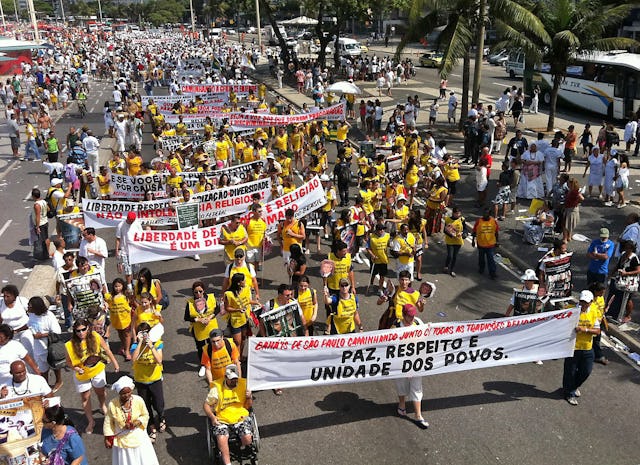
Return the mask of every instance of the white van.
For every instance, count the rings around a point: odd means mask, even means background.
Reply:
[[[222,36],[222,28],[210,28],[209,33],[209,37],[215,39],[220,39]]]
[[[506,73],[507,72],[511,78],[521,77],[524,75],[525,63],[525,55],[523,51],[518,49],[510,52],[507,60],[505,64]]]
[[[340,56],[360,56],[362,52],[360,44],[357,40],[349,38],[338,38],[338,51]]]

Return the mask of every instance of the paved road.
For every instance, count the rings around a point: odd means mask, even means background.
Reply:
[[[585,386],[580,407],[572,407],[559,397],[562,361],[550,361],[541,366],[526,364],[425,378],[424,410],[432,428],[425,432],[395,415],[396,398],[393,383],[385,382],[288,390],[279,398],[268,392],[256,393],[255,407],[261,427],[262,443],[260,459],[263,464],[367,464],[371,463],[446,464],[541,463],[638,464],[635,443],[640,400],[637,388],[640,378],[638,371],[610,352],[613,363],[606,367],[598,365]],[[185,298],[194,279],[203,279],[213,292],[219,293],[223,272],[220,254],[211,254],[196,262],[188,258],[150,264],[155,276],[162,280],[171,297],[171,306],[166,313],[165,378],[168,429],[157,441],[156,450],[162,464],[208,464],[201,407],[206,390],[204,382],[197,377],[193,342],[182,319]],[[444,261],[444,246],[434,239],[425,255],[425,275],[439,287],[434,299],[429,302],[424,317],[428,320],[471,320],[505,311],[511,289],[518,284],[510,270],[501,268],[499,282],[475,274],[476,252],[466,244],[461,253],[458,278],[438,273]],[[23,163],[11,170],[4,180],[0,226],[12,221],[0,237],[0,261],[4,279],[15,283],[25,276],[13,271],[33,266],[26,243],[24,220],[31,203],[22,201],[33,185],[45,185],[47,180],[35,163]],[[275,288],[285,276],[279,256],[268,259],[263,274],[263,299],[275,297]],[[84,428],[79,399],[73,391],[69,372],[61,394],[74,419]],[[85,436],[91,464],[110,464],[99,435]],[[363,297],[361,314],[367,331],[375,328],[381,310],[371,297]],[[321,254],[310,255],[310,274],[314,288],[321,289],[317,265],[329,248],[324,240]],[[467,178],[461,197],[466,217],[473,218],[469,188],[471,181]],[[369,276],[363,265],[355,265],[359,293],[363,291]],[[91,128],[102,129],[101,115],[91,114],[87,120]],[[99,234],[106,239],[112,255],[114,246],[113,231],[103,230]],[[59,132],[63,131],[77,120],[65,117],[59,122]],[[115,260],[108,259],[107,276],[115,276]],[[122,362],[124,373],[131,367]],[[101,104],[89,105],[99,111]],[[152,158],[147,149],[145,159]],[[110,372],[109,381],[117,377]]]

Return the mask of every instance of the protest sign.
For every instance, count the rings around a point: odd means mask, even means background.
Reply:
[[[244,96],[248,95],[250,91],[254,93],[257,91],[257,85],[204,85],[191,84],[187,85],[182,85],[181,90],[183,94],[191,94],[214,93],[228,93],[232,91],[238,96]]]
[[[252,194],[259,194],[262,202],[268,202],[271,198],[271,185],[272,183],[270,178],[265,178],[250,182],[217,189],[196,194],[192,196],[192,200],[200,203],[200,219],[209,219],[220,218],[235,214],[242,214],[247,212],[247,208],[252,202]]]
[[[170,231],[143,231],[140,224],[136,221],[128,234],[129,257],[131,263],[141,263],[190,256],[196,254],[211,253],[221,251],[223,247],[219,242],[221,224],[194,230]],[[263,207],[264,219],[267,224],[267,235],[276,231],[278,222],[285,219],[285,210],[289,208],[293,209],[297,218],[301,218],[307,214],[323,206],[326,202],[323,188],[317,176],[292,192],[266,203]],[[251,215],[247,212],[242,218],[246,219]]]
[[[176,206],[177,219],[178,229],[182,229],[189,228],[198,227],[200,218],[199,217],[199,204],[196,202],[190,201],[192,202],[181,203]]]
[[[174,151],[179,148],[186,145],[191,144],[195,147],[199,146],[203,143],[204,137],[200,134],[192,134],[188,136],[179,136],[161,137],[158,139],[159,147],[164,150],[170,151]]]
[[[544,266],[545,282],[545,286],[547,295],[552,298],[557,298],[568,297],[571,295],[572,283],[571,262],[573,251],[556,256],[543,257],[542,261]]]
[[[144,220],[175,218],[175,212],[172,207],[173,203],[172,199],[162,199],[150,201],[137,202],[102,200],[94,200],[83,198],[82,205],[84,216],[84,223],[86,227],[102,228],[115,227],[123,220],[124,220],[129,212],[135,212],[138,218]]]
[[[387,179],[392,179],[397,177],[403,180],[402,155],[400,154],[396,155],[390,156],[386,159],[387,166],[386,173]]]
[[[110,185],[112,198],[132,199],[143,199],[146,192],[151,192],[157,197],[164,197],[166,194],[162,180],[162,174],[157,174],[138,176],[128,176],[112,173]]]
[[[218,179],[224,174],[228,175],[231,178],[245,179],[249,173],[253,172],[257,166],[261,168],[266,164],[264,160],[255,161],[246,163],[203,173],[195,171],[181,172],[180,175],[185,183],[191,188],[194,188],[198,182],[200,175],[204,174],[207,179],[214,178],[216,179],[216,185]]]
[[[539,296],[537,292],[530,292],[522,290],[514,289],[513,297],[514,301],[513,306],[513,315],[524,315],[528,314],[539,313],[543,311],[545,303],[547,299]]]
[[[285,305],[276,308],[260,315],[260,318],[263,320],[267,336],[274,337],[283,337],[304,336],[305,332],[305,328],[302,321],[302,312],[297,299]]]
[[[489,320],[436,323],[355,334],[285,338],[249,338],[248,385],[252,391],[271,389],[375,381],[417,376],[423,376],[567,357],[573,354],[579,312],[573,309],[539,314]]]
[[[44,410],[41,394],[0,400],[0,463],[15,464],[22,464],[39,463],[39,457],[38,444],[40,440],[43,426],[42,421]]]
[[[105,284],[101,274],[97,267],[91,267],[95,271],[90,271],[83,275],[73,276],[66,280],[65,283],[69,296],[73,299],[74,305],[72,313],[74,320],[80,318],[86,318],[88,309],[97,306],[102,308],[104,304],[102,289]]]

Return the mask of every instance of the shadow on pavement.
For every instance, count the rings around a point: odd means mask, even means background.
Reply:
[[[539,389],[534,385],[509,381],[491,381],[483,383],[483,386],[486,391],[496,391],[514,400],[518,400],[525,397],[532,398],[544,398],[551,399],[562,398],[562,389],[560,388],[554,391],[550,392],[543,391]]]
[[[183,407],[177,407],[165,410],[165,415],[169,419],[166,432],[164,434],[167,453],[174,458],[176,463],[188,463],[192,465],[199,464],[211,463],[208,454],[205,432],[205,416],[191,411],[187,408]],[[177,434],[171,428],[193,428],[194,425],[198,425],[198,432],[189,435]]]

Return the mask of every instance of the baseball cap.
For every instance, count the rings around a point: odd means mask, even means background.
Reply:
[[[600,231],[600,237],[604,238],[608,238],[610,236],[610,232],[609,232],[608,228],[601,228]]]
[[[583,301],[589,303],[593,301],[594,297],[592,292],[588,290],[585,290],[581,291],[579,298],[580,301]]]
[[[269,152],[266,158],[267,159],[274,159],[275,161],[275,157],[273,153]]]
[[[239,377],[238,371],[236,365],[231,364],[226,367],[225,372],[225,377],[230,380],[233,379],[238,379]]]
[[[132,211],[129,211],[127,215],[127,220],[130,221],[134,221],[136,218],[136,213]]]
[[[398,195],[396,200],[399,201],[406,201],[407,199],[405,195],[401,194],[399,195]]]
[[[402,309],[402,313],[408,316],[416,316],[418,312],[418,311],[415,305],[409,303],[404,305]]]
[[[52,180],[51,178],[50,185],[53,186],[57,186],[62,184],[63,183],[62,179],[58,178],[53,178]]]
[[[322,174],[320,177],[320,181],[323,182],[329,182],[330,180],[329,176],[325,174]]]

